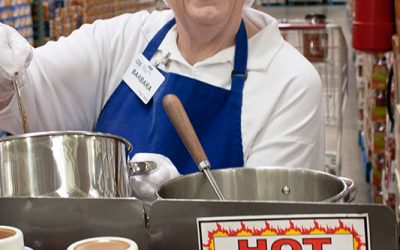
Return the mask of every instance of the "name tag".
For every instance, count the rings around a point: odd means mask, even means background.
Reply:
[[[125,73],[122,78],[137,96],[146,104],[150,101],[154,94],[161,85],[166,78],[141,54],[135,58]]]

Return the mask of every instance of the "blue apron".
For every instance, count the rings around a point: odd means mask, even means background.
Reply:
[[[95,130],[101,132],[114,134],[124,137],[134,145],[130,157],[139,152],[156,153],[167,156],[174,164],[182,175],[197,172],[198,168],[192,159],[168,118],[162,106],[162,101],[164,96],[171,93],[176,95],[181,101],[208,157],[213,169],[244,166],[241,132],[242,93],[247,74],[247,35],[243,20],[236,36],[236,45],[231,90],[216,87],[204,82],[189,78],[178,74],[160,71],[165,76],[165,80],[147,105],[142,102],[123,80],[107,102],[100,114]],[[150,61],[168,32],[175,24],[175,18],[165,25],[152,39],[142,54]]]

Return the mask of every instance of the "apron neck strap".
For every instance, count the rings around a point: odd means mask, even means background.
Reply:
[[[247,69],[248,49],[248,45],[247,34],[245,26],[243,19],[242,20],[239,29],[238,33],[236,35],[236,43],[234,61],[234,66],[231,77],[232,81],[232,85],[231,90],[241,92],[243,91],[244,83],[247,77]]]
[[[174,18],[164,25],[152,39],[145,49],[143,53],[144,57],[150,61],[151,59],[157,51],[160,45],[166,36],[170,29],[174,26],[176,22],[175,18]]]
[[[239,29],[236,35],[236,43],[234,61],[234,66],[231,77],[232,81],[232,91],[238,91],[242,92],[247,75],[248,44],[247,38],[247,34],[245,26],[243,19],[242,20]],[[164,25],[156,35],[152,39],[145,49],[143,55],[150,61],[151,59],[157,51],[160,45],[166,36],[170,29],[174,26],[176,22],[175,18]]]

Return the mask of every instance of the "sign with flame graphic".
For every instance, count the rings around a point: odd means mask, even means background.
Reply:
[[[198,218],[197,223],[200,250],[370,250],[369,235],[369,227],[368,214],[345,214],[317,215],[312,215],[252,216],[228,217],[220,217]]]

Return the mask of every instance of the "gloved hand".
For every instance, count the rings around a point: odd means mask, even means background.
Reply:
[[[168,158],[164,156],[159,154],[147,153],[136,153],[130,161],[136,162],[145,161],[153,161],[157,163],[157,168],[151,171],[150,173],[141,175],[136,175],[130,178],[130,182],[134,196],[143,201],[146,210],[156,199],[156,192],[158,187],[162,184],[181,175],[173,164]]]
[[[21,36],[15,29],[7,25],[0,23],[0,92],[0,102],[3,101],[8,100],[13,93],[13,89],[12,80],[21,80],[23,75],[24,74],[32,59],[33,49],[26,39]]]

